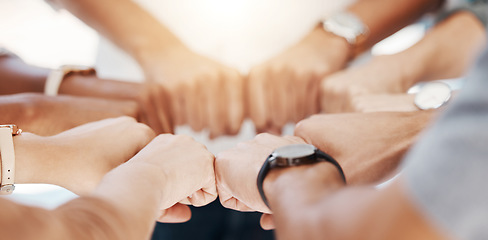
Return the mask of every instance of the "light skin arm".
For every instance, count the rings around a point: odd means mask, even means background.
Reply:
[[[360,0],[352,4],[347,10],[357,16],[369,29],[369,33],[352,48],[343,38],[327,32],[320,25],[314,28],[303,40],[276,56],[252,69],[249,74],[247,96],[249,108],[249,115],[255,124],[258,131],[280,132],[281,128],[288,122],[297,122],[306,117],[319,112],[319,87],[321,79],[344,68],[349,60],[355,55],[368,49],[376,43],[414,21],[427,12],[435,9],[439,6],[441,1],[421,0],[404,0],[400,1],[376,0]]]
[[[205,147],[188,137],[176,136],[166,134],[157,137],[135,156],[127,162],[114,169],[107,174],[89,195],[69,202],[51,211],[18,205],[2,199],[2,206],[8,206],[8,210],[3,211],[0,227],[5,236],[15,239],[148,239],[154,227],[155,219],[162,220],[167,216],[169,211],[179,216],[184,216],[188,219],[190,215],[189,208],[176,203],[192,195],[192,204],[203,205],[215,199],[215,188],[213,165],[213,155],[208,152]],[[214,194],[213,196],[201,194],[200,189]],[[88,175],[82,180],[90,180]]]
[[[299,123],[295,129],[295,135],[303,138],[306,142],[315,146],[335,158],[343,168],[349,184],[361,184],[375,182],[390,176],[397,167],[404,154],[417,139],[419,134],[437,114],[435,111],[417,111],[404,113],[396,112],[383,112],[344,114],[325,114],[315,115]]]
[[[120,117],[85,124],[53,136],[41,136],[26,132],[13,138],[16,156],[16,183],[45,183],[58,185],[66,188],[78,194],[85,194],[93,191],[107,172],[130,159],[149,142],[155,136],[153,131],[145,125],[136,122],[134,118]],[[23,125],[18,125],[21,129]]]
[[[386,187],[378,190],[371,186],[339,188],[342,184],[341,180],[334,166],[328,163],[322,163],[309,166],[305,166],[280,170],[274,170],[270,172],[264,183],[264,190],[274,214],[273,218],[276,228],[277,239],[322,239],[326,236],[331,239],[447,239],[445,233],[431,224],[412,201],[401,177]]]
[[[321,107],[324,112],[347,112],[354,111],[354,106],[359,101],[360,95],[405,93],[409,88],[418,82],[449,78],[461,77],[469,68],[479,53],[484,48],[486,39],[484,27],[474,15],[465,11],[460,11],[440,23],[427,33],[423,39],[408,49],[396,54],[375,57],[368,63],[339,72],[323,80],[321,84]]]
[[[261,199],[257,190],[256,181],[259,170],[267,157],[276,148],[290,144],[305,143],[313,144],[318,148],[335,158],[343,168],[348,184],[363,184],[375,182],[392,176],[403,155],[416,139],[419,133],[433,116],[434,112],[417,112],[413,113],[380,113],[358,114],[328,115],[319,115],[299,123],[295,132],[296,136],[280,137],[268,134],[260,134],[250,141],[238,144],[235,148],[219,153],[216,158],[215,169],[220,200],[224,207],[242,211],[257,211],[265,213],[271,213]]]
[[[368,49],[378,42],[418,19],[426,13],[438,9],[443,1],[439,0],[432,1],[430,0],[418,0],[410,1],[406,0],[400,1],[374,0],[360,0],[348,7],[348,11],[356,15],[369,29],[369,33],[363,41],[363,42],[356,46],[356,53],[361,52]]]
[[[110,0],[106,1],[86,0],[79,1],[69,0],[56,0],[59,4],[77,16],[131,55],[139,64],[142,68],[148,81],[156,83],[161,87],[167,89],[172,99],[172,109],[176,124],[188,124],[198,131],[208,126],[212,137],[224,134],[237,134],[244,117],[243,96],[243,78],[237,71],[191,51],[172,33],[154,17],[132,1],[128,0]]]

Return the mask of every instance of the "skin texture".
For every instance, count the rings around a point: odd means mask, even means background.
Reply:
[[[63,120],[75,122],[85,118],[81,113],[88,113],[88,109],[84,109],[80,108],[81,102],[88,101],[89,105],[93,106],[93,110],[88,114],[91,120],[98,120],[103,118],[121,116],[114,114],[119,112],[127,114],[132,117],[136,117],[140,121],[148,125],[158,133],[167,133],[173,132],[173,123],[171,115],[171,107],[169,95],[162,89],[153,87],[151,84],[144,84],[125,82],[113,80],[100,79],[95,76],[83,76],[74,74],[65,78],[60,86],[59,93],[65,95],[71,95],[83,97],[89,97],[93,100],[86,98],[63,97],[57,98],[44,98],[40,96],[26,95],[24,101],[24,107],[28,107],[30,111],[35,111],[34,106],[41,110],[45,107],[53,107],[54,102],[58,105],[65,105],[72,104],[80,111],[77,118]],[[44,85],[50,69],[41,68],[27,64],[17,57],[0,57],[0,83],[8,87],[0,89],[0,94],[10,94],[30,92],[41,93],[44,91]],[[102,112],[103,107],[107,107],[106,113]],[[96,105],[94,97],[100,99]],[[31,130],[38,134],[43,134],[40,132]],[[37,101],[29,103],[28,100]],[[116,106],[118,101],[120,106]],[[133,103],[128,103],[128,101],[133,101]],[[36,103],[39,100],[41,104]],[[60,131],[68,129],[64,128]],[[53,103],[50,105],[46,103]]]
[[[127,116],[135,118],[139,115],[137,103],[130,101],[121,101],[84,97],[61,96],[55,97],[50,97],[35,93],[24,93],[22,94],[16,94],[0,96],[0,108],[3,113],[0,118],[0,122],[7,123],[14,123],[22,127],[23,131],[34,133],[38,135],[45,136],[54,135],[77,126],[90,122],[108,118]]]
[[[294,136],[280,137],[268,134],[259,134],[251,141],[240,143],[234,148],[220,153],[216,156],[215,168],[217,183],[217,187],[221,203],[224,207],[240,211],[257,211],[267,213],[271,213],[260,197],[256,184],[258,173],[267,156],[276,148],[286,145],[298,143],[305,143],[302,139]]]
[[[255,124],[258,132],[267,131],[280,132],[282,127],[289,122],[296,122],[319,111],[318,100],[318,87],[320,79],[343,68],[350,57],[350,47],[345,40],[323,30],[322,26],[318,26],[299,43],[273,58],[251,70],[247,82],[247,97],[249,104],[249,115]]]
[[[434,112],[417,112],[409,113],[379,113],[357,114],[316,115],[299,123],[295,131],[295,136],[280,137],[268,134],[260,134],[250,141],[238,144],[235,148],[219,153],[216,158],[215,169],[217,180],[217,187],[222,205],[228,208],[243,211],[258,211],[268,214],[272,213],[264,204],[257,190],[256,181],[259,170],[269,154],[278,147],[291,144],[302,143],[308,143],[313,145],[329,154],[337,160],[343,168],[348,184],[363,184],[375,182],[390,176],[396,168],[403,155],[416,139],[418,134],[429,121]],[[273,222],[270,215],[264,215],[261,222],[263,228],[268,229],[273,227]],[[332,176],[337,176],[337,169],[329,175],[322,172],[322,177],[327,179]],[[330,164],[325,164],[331,173]],[[321,179],[320,183],[329,182]]]
[[[273,219],[276,226],[276,233],[277,239],[321,239],[325,236],[330,239],[447,239],[447,235],[433,226],[415,205],[410,198],[408,190],[400,177],[387,187],[377,190],[373,186],[341,187],[341,181],[331,164],[317,165],[271,171],[265,180],[264,187],[266,196],[270,198],[270,205],[274,212]]]
[[[191,51],[164,26],[160,24],[157,20],[130,0],[112,0],[106,1],[86,0],[80,1],[60,0],[55,2],[64,7],[134,57],[144,71],[147,80],[167,90],[172,99],[172,112],[176,124],[189,124],[196,130],[200,130],[205,127],[209,128],[211,137],[227,134],[237,133],[244,118],[243,87],[243,78],[238,72],[223,65]],[[118,5],[114,10],[113,5]]]
[[[52,210],[47,210],[20,205],[4,199],[0,199],[4,208],[0,219],[2,232],[10,239],[148,239],[154,227],[155,220],[184,220],[190,218],[189,207],[176,203],[192,196],[191,204],[201,205],[211,202],[216,195],[213,167],[214,157],[203,145],[188,137],[166,134],[160,135],[153,139],[154,135],[150,128],[127,117],[114,119],[109,119],[84,125],[51,137],[43,137],[27,133],[14,137],[17,157],[17,177],[20,182],[45,182],[69,186],[74,192],[91,192]],[[122,150],[119,145],[125,145]]]
[[[265,131],[279,133],[284,125],[288,122],[296,122],[320,111],[319,107],[319,90],[318,86],[321,79],[344,68],[349,60],[355,55],[369,48],[377,42],[395,32],[406,25],[412,22],[424,13],[437,7],[440,1],[428,1],[422,0],[393,2],[381,0],[365,0],[356,2],[349,7],[348,11],[356,15],[369,28],[369,32],[355,46],[351,46],[342,38],[325,32],[321,26],[317,27],[299,43],[282,53],[251,70],[247,83],[247,97],[249,105],[249,115],[256,125],[258,132]]]
[[[433,111],[417,111],[404,113],[392,112],[383,112],[343,114],[327,114],[315,115],[298,123],[295,129],[295,135],[301,137],[307,142],[326,152],[337,160],[343,168],[349,184],[364,183],[369,183],[377,181],[389,176],[397,167],[404,154],[417,139],[418,135],[437,114]]]
[[[353,97],[352,106],[352,110],[355,112],[403,112],[418,111],[419,109],[414,105],[415,94],[379,94],[377,95],[358,95],[357,97]]]
[[[342,38],[327,33],[318,26],[299,43],[275,57],[251,70],[247,81],[243,84],[243,78],[234,70],[192,52],[164,26],[147,12],[129,0],[109,0],[105,1],[87,0],[78,1],[68,0],[51,1],[65,8],[94,28],[132,56],[143,69],[148,81],[156,83],[167,90],[172,99],[172,111],[176,124],[190,124],[196,131],[208,126],[211,137],[226,134],[232,134],[237,132],[245,115],[245,103],[251,119],[255,122],[258,131],[266,131],[279,132],[284,124],[291,121],[296,122],[319,111],[319,104],[317,88],[320,79],[344,67],[351,56],[367,49],[375,43],[417,19],[426,12],[436,9],[440,5],[440,0],[433,1],[421,0],[407,0],[393,2],[385,0],[364,0],[355,2],[348,10],[358,16],[370,30],[368,35],[352,49]]]
[[[144,147],[155,136],[153,131],[145,125],[136,122],[133,118],[125,117],[120,117],[89,123],[63,132],[53,136],[45,137],[26,132],[14,138],[17,170],[16,175],[16,183],[46,183],[55,184],[66,188],[78,194],[88,193],[94,190],[105,174],[112,169],[128,160]]]
[[[355,111],[363,95],[397,94],[404,93],[417,82],[460,77],[467,71],[485,44],[485,30],[476,17],[469,12],[459,12],[437,25],[419,42],[410,48],[397,54],[375,57],[368,63],[339,72],[324,79],[320,85],[321,106],[322,112],[334,113]]]

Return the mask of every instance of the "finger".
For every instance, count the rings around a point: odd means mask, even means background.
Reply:
[[[189,200],[192,205],[197,207],[204,206],[212,202],[216,199],[216,194],[210,194],[206,192],[202,189],[200,189],[191,195],[191,199],[190,197]]]
[[[238,198],[230,197],[232,198],[222,199],[221,200],[221,204],[226,208],[235,210],[243,212],[252,212],[256,211],[256,210],[249,207],[237,199]]]
[[[318,101],[319,101],[318,97],[319,77],[312,74],[313,75],[308,75],[306,81],[305,80],[307,87],[307,94],[303,97],[305,97],[304,108],[306,109],[304,118],[316,113],[319,112],[319,105]]]
[[[162,87],[158,86],[153,85],[155,84],[152,84],[145,86],[150,89],[148,89],[149,94],[148,105],[153,106],[156,108],[154,109],[147,106],[144,106],[146,112],[148,116],[148,120],[150,124],[150,125],[156,133],[160,134],[165,132],[165,128],[160,120],[160,104],[157,98],[153,97],[158,95],[153,91],[158,91],[155,89],[162,89]]]
[[[334,80],[330,78],[327,78],[322,81],[321,87],[322,95],[322,111],[326,113],[335,113],[339,111],[340,107],[338,107],[339,103],[337,102],[339,91],[337,85],[333,82]]]
[[[224,131],[228,134],[234,135],[238,133],[244,119],[244,103],[243,96],[244,92],[243,87],[243,79],[237,71],[230,75],[226,85],[227,87],[226,91],[228,95],[228,114],[227,127]]]
[[[186,87],[181,84],[179,84],[175,89],[173,96],[173,110],[177,126],[178,125],[183,125],[188,123],[185,107],[186,106],[185,101],[186,96],[185,91],[187,87]]]
[[[203,89],[207,86],[206,85],[205,80],[208,78],[204,78],[199,81],[198,82],[196,90],[196,96],[194,104],[195,104],[195,111],[197,111],[198,119],[197,123],[194,128],[197,131],[201,131],[206,127],[208,126],[208,119],[207,106],[209,103],[207,97],[207,95]]]
[[[197,113],[195,109],[195,104],[197,100],[197,92],[196,92],[198,79],[192,79],[193,83],[194,84],[189,84],[185,86],[185,102],[184,100],[185,105],[184,105],[187,123],[187,124],[195,130],[196,122],[198,122],[198,118]]]
[[[272,215],[270,214],[262,214],[261,218],[260,219],[260,223],[261,227],[265,230],[271,230],[275,229],[274,221]]]
[[[180,223],[185,222],[191,219],[191,211],[189,207],[185,205],[179,204],[178,203],[173,206],[167,209],[161,211],[160,215],[157,220],[158,222],[171,223]]]
[[[299,82],[301,83],[294,82],[293,86],[295,90],[296,95],[295,104],[294,106],[296,110],[295,121],[297,122],[305,118],[306,114],[306,109],[305,105],[306,99],[308,92],[307,86],[308,85],[303,82]],[[293,76],[294,79],[297,79],[297,76]]]
[[[249,116],[254,123],[256,129],[262,129],[266,126],[267,122],[267,115],[266,111],[268,110],[267,106],[267,102],[266,93],[264,88],[264,84],[266,80],[266,76],[264,70],[260,69],[255,69],[249,74],[247,91],[247,95],[249,111]]]
[[[288,111],[287,112],[289,98],[290,93],[286,91],[290,88],[291,81],[287,72],[284,68],[283,68],[269,75],[268,81],[267,90],[271,95],[269,100],[271,103],[270,109],[272,114],[271,115],[271,125],[275,129],[281,129],[285,125],[287,121]]]
[[[172,113],[172,104],[170,95],[165,88],[155,88],[156,90],[154,101],[154,103],[156,107],[156,111],[158,115],[159,122],[160,122],[163,129],[162,133],[174,133],[174,123]]]
[[[225,89],[224,85],[227,80],[224,75],[221,74],[211,81],[211,85],[208,87],[210,88],[207,96],[209,97],[209,106],[210,108],[209,113],[211,114],[210,119],[209,128],[210,126],[210,138],[214,138],[224,134],[225,124],[224,126],[226,120],[225,116],[227,109],[226,105],[228,100],[227,98],[227,94],[224,93]]]

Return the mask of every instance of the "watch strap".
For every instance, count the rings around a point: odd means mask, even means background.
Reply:
[[[267,175],[271,169],[270,164],[270,159],[274,157],[274,155],[272,154],[268,156],[268,157],[262,166],[258,174],[257,181],[257,185],[258,191],[263,201],[268,208],[270,208],[269,203],[265,195],[263,187],[264,180]],[[317,161],[313,163],[324,162],[328,162],[334,165],[338,170],[344,183],[347,183],[345,175],[343,170],[339,163],[331,156],[328,154],[316,148],[315,153]]]
[[[346,177],[342,168],[338,162],[331,156],[328,154],[324,152],[319,149],[316,150],[316,154],[318,157],[318,159],[322,159],[323,161],[328,162],[332,164],[336,167],[339,172],[344,183],[347,183],[346,178]]]
[[[44,90],[44,94],[48,96],[57,96],[62,82],[66,77],[72,74],[91,75],[96,73],[95,69],[90,67],[71,65],[64,65],[59,68],[52,70],[49,74],[46,80]]]
[[[19,134],[22,130],[17,129],[15,125],[0,125],[0,144],[1,168],[0,172],[1,176],[0,189],[0,195],[4,195],[12,193],[14,189],[15,173],[15,155],[13,143],[13,136]]]
[[[263,201],[268,208],[270,208],[269,204],[265,195],[263,187],[264,180],[271,168],[269,162],[270,157],[273,157],[270,154],[262,166],[258,174],[257,181],[257,187],[260,195]]]
[[[361,19],[354,14],[349,12],[340,12],[333,15],[327,19],[322,22],[324,30],[333,34],[340,37],[344,38],[351,46],[355,47],[364,40],[366,36],[369,32],[368,28],[361,20]],[[347,22],[349,26],[344,25],[345,22]]]

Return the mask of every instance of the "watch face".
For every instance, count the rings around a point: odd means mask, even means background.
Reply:
[[[446,103],[450,99],[451,95],[451,91],[450,87],[446,84],[442,82],[431,82],[424,85],[416,95],[414,101],[415,105],[420,109],[425,110],[432,109],[436,109],[440,107]]]
[[[316,149],[313,145],[305,144],[292,144],[294,145],[289,145],[278,148],[274,151],[277,157],[284,158],[292,159],[304,157],[309,156],[314,154]]]

